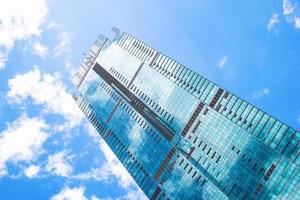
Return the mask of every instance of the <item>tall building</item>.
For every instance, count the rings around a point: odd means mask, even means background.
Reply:
[[[151,199],[214,199],[218,200],[229,199],[300,199],[300,156],[300,133],[297,131],[224,89],[126,33],[121,33],[115,28],[116,37],[110,40],[102,36],[93,44],[74,80],[77,90],[73,96],[80,108],[147,196]]]

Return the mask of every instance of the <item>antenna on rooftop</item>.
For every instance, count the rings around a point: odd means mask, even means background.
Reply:
[[[115,34],[119,34],[120,32],[120,30],[114,26],[115,27],[112,27],[111,31],[115,33]]]

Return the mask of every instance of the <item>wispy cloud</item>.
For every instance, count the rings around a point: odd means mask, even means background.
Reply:
[[[58,24],[53,21],[52,21],[48,23],[47,28],[48,29],[54,29],[54,30],[58,28],[60,26]]]
[[[295,28],[300,29],[300,17],[295,17],[294,19],[295,23],[294,24]]]
[[[0,69],[4,67],[9,53],[12,49],[16,41],[28,39],[32,36],[38,36],[42,31],[41,27],[45,20],[48,10],[45,0],[30,0],[26,1],[12,0],[7,1],[2,1],[0,8],[0,20],[1,24],[0,29]]]
[[[71,42],[70,35],[66,32],[60,32],[58,35],[58,44],[54,47],[53,52],[54,56],[59,56],[65,53],[71,52],[70,51],[70,46]]]
[[[220,59],[219,59],[217,63],[217,67],[220,69],[224,69],[223,68],[225,65],[227,61],[228,57],[229,56],[225,55]]]
[[[52,155],[51,154],[48,158],[48,161],[46,166],[46,170],[51,173],[56,174],[54,175],[66,177],[70,175],[72,173],[73,169],[72,165],[70,164],[70,160],[72,156],[69,155],[68,156],[66,151],[62,151]]]
[[[35,53],[39,56],[43,58],[48,54],[48,48],[43,44],[39,42],[35,42],[32,47],[34,52]]]
[[[282,9],[283,7],[283,15],[287,16],[293,13],[293,12],[295,8],[295,6],[290,2],[292,1],[287,0],[283,0]]]
[[[263,88],[255,92],[254,93],[252,96],[254,98],[260,98],[269,94],[270,93],[270,89],[266,88]]]
[[[222,56],[219,60],[218,59],[217,66],[219,70],[222,70],[223,74],[223,78],[227,80],[234,78],[236,75],[236,74],[232,67],[228,66],[228,62],[229,56],[227,55]]]
[[[268,23],[267,28],[269,30],[271,30],[274,25],[279,23],[279,21],[278,14],[273,14]]]
[[[283,15],[284,15],[287,22],[291,24],[293,24],[296,29],[300,29],[300,19],[296,14],[298,10],[297,9],[296,4],[293,4],[292,1],[288,0],[283,0],[282,9],[283,7]]]

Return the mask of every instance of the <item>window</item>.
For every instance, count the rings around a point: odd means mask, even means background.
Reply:
[[[198,183],[201,178],[201,175],[199,175],[200,176],[196,179],[196,183],[197,181]]]
[[[206,115],[208,113],[209,109],[207,108],[206,108],[203,114]]]
[[[180,167],[184,161],[184,160],[183,158],[179,164]]]
[[[197,173],[196,170],[192,176],[193,179]]]
[[[217,108],[216,106],[216,111],[219,111],[222,105],[220,104],[218,104]]]
[[[196,142],[198,138],[199,137],[196,137],[193,142],[193,143],[197,143]]]
[[[198,146],[199,147],[200,147],[203,141],[201,140]]]
[[[228,95],[230,94],[226,91],[224,95],[224,98],[227,99]]]
[[[186,163],[183,169],[186,170],[186,169],[189,165],[190,164]]]
[[[206,180],[204,180],[201,185],[202,188],[203,186],[206,182]]]
[[[192,133],[195,133],[199,126],[201,122],[199,119],[193,130],[192,129]]]
[[[211,150],[211,148],[209,148],[209,150],[208,150],[207,154],[208,156]]]
[[[172,115],[168,114],[167,120],[169,120],[171,116]],[[166,113],[167,113],[167,112],[166,111]]]
[[[211,157],[212,160],[214,157],[215,157],[216,153],[217,152],[214,152]]]
[[[167,113],[166,111],[163,117],[166,118],[167,114]],[[164,111],[163,109],[162,114]],[[167,118],[167,120],[168,120],[168,119]]]

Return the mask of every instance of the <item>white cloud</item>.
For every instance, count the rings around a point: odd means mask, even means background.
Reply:
[[[259,90],[255,92],[254,91],[253,98],[260,98],[269,94],[270,93],[270,89],[266,88],[263,88]]]
[[[67,60],[63,63],[65,64],[65,68],[68,69],[72,69],[73,67],[73,63],[72,65],[71,61]]]
[[[37,43],[34,43],[32,47],[33,47],[34,53],[35,53],[41,57],[44,58],[48,53],[48,48],[46,46],[39,42],[35,42]]]
[[[84,187],[73,188],[65,187],[57,194],[51,197],[51,200],[89,200],[85,197],[84,193],[85,189]]]
[[[105,160],[104,164],[99,168],[95,168],[86,173],[79,174],[74,176],[74,178],[82,180],[89,180],[91,179],[99,181],[109,181],[111,177],[117,178],[118,184],[126,190],[126,194],[116,199],[119,200],[144,200],[148,199],[143,192],[137,185],[131,176],[112,151],[109,147],[105,142],[99,135],[90,123],[86,123],[85,126],[86,132],[93,138],[96,143],[99,143],[99,147],[102,153],[104,154]],[[109,197],[104,199],[110,199]]]
[[[15,163],[21,161],[30,161],[36,159],[39,155],[43,153],[44,149],[43,150],[43,145],[49,136],[49,133],[45,131],[48,129],[48,125],[42,119],[36,118],[29,118],[25,116],[22,116],[13,123],[9,125],[7,129],[0,133],[0,176],[6,175],[7,173],[6,167],[6,163],[10,161]]]
[[[68,179],[72,179],[84,181],[91,180],[101,181],[109,183],[113,178],[117,178],[118,184],[126,190],[126,194],[115,199],[118,200],[146,200],[147,198],[141,190],[134,181],[130,175],[114,154],[110,149],[108,145],[104,142],[96,131],[91,124],[85,122],[85,128],[87,132],[99,146],[100,150],[103,152],[105,160],[103,165],[98,168],[93,168],[89,171],[84,173],[72,175],[71,172],[72,172],[71,165],[66,160],[66,153],[59,152],[47,160],[54,160],[51,165],[57,167],[49,167],[49,161],[46,167],[46,171],[54,171],[56,175],[60,175],[64,174]],[[69,188],[64,188],[60,193],[51,198],[52,200],[61,199],[71,199],[74,197],[71,195],[77,196],[73,193],[77,193],[78,199],[83,198],[94,200],[100,199],[103,200],[109,200],[113,199],[109,197],[105,198],[99,198],[94,195],[89,198],[84,196],[84,187],[71,189]],[[61,170],[64,171],[69,171],[64,173],[57,173],[57,168],[66,169],[71,169],[69,170]],[[69,166],[67,167],[61,167],[63,166]],[[58,163],[60,164],[53,164]]]
[[[70,50],[70,46],[71,42],[70,35],[66,32],[60,32],[58,35],[58,39],[59,43],[54,47],[53,52],[54,56],[58,56],[64,54],[64,53],[68,53]]]
[[[296,8],[296,4],[293,4],[292,1],[288,0],[283,0],[283,5],[282,3],[283,11],[283,15],[284,15],[286,20],[289,24],[293,24],[296,29],[300,29],[300,17],[297,16],[299,9]]]
[[[72,82],[72,79],[75,75],[78,70],[78,68],[74,66],[70,60],[65,60],[64,65],[65,69],[69,72],[70,79]]]
[[[35,165],[32,165],[30,166],[24,170],[24,174],[29,178],[32,178],[37,177],[40,170],[40,167]]]
[[[108,183],[112,175],[110,172],[111,171],[106,169],[108,168],[98,167],[100,168],[94,168],[90,169],[90,171],[78,174],[72,176],[73,179],[82,180],[93,180],[106,182]]]
[[[2,51],[0,49],[0,69],[4,68],[5,66],[5,64],[7,60],[8,54],[8,50]]]
[[[295,23],[295,25],[294,23],[295,28],[300,29],[300,17],[295,17],[294,19]]]
[[[132,186],[136,186],[136,184],[133,179],[130,175],[125,168],[117,158],[106,143],[104,142],[96,131],[91,124],[87,123],[85,125],[86,132],[92,137],[95,142],[99,144],[99,147],[101,151],[104,155],[105,160],[103,165],[101,166],[96,168],[92,168],[90,171],[79,174],[73,176],[74,179],[85,180],[94,180],[108,182],[112,180],[111,178],[115,177],[117,180],[119,185],[126,189],[128,189],[132,187]]]
[[[126,192],[128,193],[124,196],[120,198],[117,199],[124,200],[148,200],[148,199],[143,192],[143,191],[138,188],[134,189],[136,190],[130,190]]]
[[[59,26],[54,22],[52,21],[48,23],[47,28],[48,29],[57,29]]]
[[[114,176],[117,178],[119,185],[125,188],[129,188],[131,186],[136,184],[133,179],[109,147],[100,137],[99,135],[93,127],[92,125],[88,124],[87,124],[85,128],[86,128],[87,132],[95,141],[99,142],[99,147],[101,151],[104,155],[106,162],[105,160],[104,164],[99,168],[92,169],[89,173],[81,174],[82,179],[90,179],[90,178],[98,180],[109,180],[110,176]]]
[[[11,103],[15,102],[20,104],[24,99],[31,98],[35,104],[40,104],[45,105],[45,111],[61,115],[68,121],[59,127],[60,131],[67,127],[72,127],[80,123],[83,117],[82,113],[71,96],[67,93],[58,73],[52,75],[48,74],[42,74],[37,66],[35,66],[34,69],[26,73],[17,75],[8,82],[9,87],[10,89],[7,95],[8,98]]]
[[[271,30],[274,25],[278,23],[279,23],[278,14],[273,14],[268,23],[267,28],[269,30]]]
[[[69,158],[67,154],[64,150],[53,155],[50,155],[48,158],[48,163],[47,161],[46,169],[47,171],[56,175],[59,176],[67,177],[68,176],[72,173],[73,169],[72,165],[69,163],[70,157],[69,155]]]
[[[28,1],[12,0],[7,1],[5,0],[1,0],[0,3],[0,65],[0,69],[4,67],[9,53],[12,49],[16,41],[28,39],[32,36],[38,36],[42,32],[41,27],[45,20],[47,13],[47,6],[45,0],[26,0]]]
[[[148,200],[148,199],[145,194],[144,194],[142,190],[141,190],[137,187],[129,189],[126,192],[126,194],[121,196],[112,198],[113,197],[99,198],[93,195],[91,198],[91,200]]]
[[[95,142],[100,144],[101,139],[99,134],[88,120],[84,125],[84,127],[86,131],[87,134],[92,137]]]
[[[102,200],[94,195],[91,197],[91,200]]]
[[[226,54],[225,56],[224,56],[218,61],[217,66],[219,69],[223,69],[223,68],[225,65],[227,61],[228,57]]]
[[[292,14],[295,8],[292,4],[291,1],[287,0],[283,0],[282,9],[283,7],[283,15],[288,15]]]

